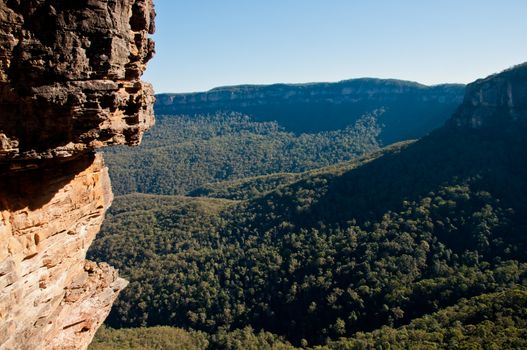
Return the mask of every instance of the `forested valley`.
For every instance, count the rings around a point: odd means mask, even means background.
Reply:
[[[283,172],[301,172],[351,159],[379,149],[378,137],[381,127],[378,123],[378,117],[384,110],[374,110],[344,129],[299,135],[285,131],[277,122],[253,122],[249,116],[234,112],[219,112],[213,115],[183,116],[157,116],[157,127],[146,135],[142,146],[138,148],[119,148],[106,151],[107,162],[110,166],[114,190],[117,194],[138,192],[143,193],[184,195],[205,185],[215,182]]]
[[[90,349],[328,349],[510,349],[526,347],[527,230],[527,155],[527,119],[515,117],[518,112],[499,108],[493,115],[462,107],[445,125],[418,140],[399,142],[385,147],[378,137],[383,127],[378,118],[385,111],[379,106],[344,129],[306,134],[288,132],[277,123],[257,121],[238,113],[197,116],[162,117],[158,127],[145,142],[145,148],[108,153],[115,188],[123,195],[116,198],[102,230],[88,254],[91,259],[110,262],[129,282]],[[527,81],[527,66],[520,66],[497,77],[512,82]]]
[[[114,193],[121,195],[135,192],[171,195],[185,195],[218,182],[279,173],[298,173],[354,159],[392,143],[422,137],[446,121],[462,100],[464,86],[452,84],[427,86],[408,81],[373,79],[357,79],[334,83],[324,83],[289,85],[245,86],[218,88],[205,93],[168,95],[157,95],[156,112],[156,126],[146,134],[139,148],[120,147],[107,149],[105,157],[111,173]]]

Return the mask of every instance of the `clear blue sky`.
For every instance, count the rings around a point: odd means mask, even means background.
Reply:
[[[246,83],[257,83],[333,81],[361,77],[399,78],[429,84],[448,82],[466,83],[527,60],[527,0],[154,0],[157,8],[157,32],[154,36],[157,43],[157,52],[148,69],[144,79],[152,82],[157,92],[185,92],[206,90],[218,86]]]

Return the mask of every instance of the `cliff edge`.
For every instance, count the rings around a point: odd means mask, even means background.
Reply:
[[[127,283],[108,264],[98,264],[85,260],[86,252],[98,231],[113,197],[107,170],[102,155],[93,153],[98,148],[120,144],[135,145],[140,143],[143,132],[154,124],[152,86],[139,80],[154,51],[154,43],[148,36],[154,32],[154,8],[151,0],[80,0],[72,1],[50,0],[0,0],[0,349],[85,349],[109,312],[114,300]]]
[[[472,128],[476,129],[485,128],[491,128],[516,127],[518,122],[527,122],[527,62],[482,79],[477,80],[467,86],[466,93],[463,102],[449,122],[452,125],[461,128]]]

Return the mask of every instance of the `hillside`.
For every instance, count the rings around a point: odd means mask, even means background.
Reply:
[[[352,125],[340,130],[297,135],[286,131],[274,122],[254,122],[249,117],[235,113],[225,113],[192,117],[184,116],[158,116],[156,128],[146,135],[141,148],[120,148],[107,151],[106,156],[114,189],[117,194],[123,194],[137,192],[146,193],[183,195],[207,184],[225,180],[235,180],[250,176],[263,175],[281,172],[300,172],[352,159],[378,149],[379,148],[378,135],[381,129],[377,120],[382,111],[376,111],[361,118]]]
[[[311,133],[342,129],[358,120],[363,115],[382,108],[386,111],[378,121],[383,127],[379,140],[385,145],[402,140],[419,138],[435,128],[440,127],[460,103],[464,92],[464,85],[449,84],[429,86],[403,80],[365,78],[348,80],[334,83],[288,84],[260,85],[245,85],[215,88],[207,92],[179,94],[158,94],[155,108],[157,115],[170,115],[179,114],[194,115],[213,114],[219,111],[235,111],[249,116],[255,121],[275,121],[286,130],[296,133]]]
[[[91,252],[92,258],[110,260],[131,282],[107,320],[109,325],[118,327],[168,325],[205,332],[212,337],[222,337],[223,332],[240,332],[249,325],[258,333],[262,330],[296,346],[324,344],[338,348],[354,348],[355,340],[344,340],[341,345],[331,341],[354,336],[368,344],[387,341],[385,335],[408,324],[422,325],[428,314],[448,315],[451,305],[459,304],[468,316],[463,299],[482,296],[483,303],[476,303],[474,314],[485,311],[486,294],[524,288],[527,283],[527,202],[523,196],[527,191],[527,105],[527,65],[470,84],[463,103],[445,126],[416,142],[400,144],[353,161],[291,177],[286,174],[229,183],[209,192],[237,200],[152,196],[159,204],[147,210],[140,195],[122,202],[136,209],[120,209],[119,199]],[[507,324],[518,326],[515,337],[525,333],[525,323],[508,321],[506,314],[491,314],[497,318],[480,327],[504,333]],[[475,329],[462,324],[479,324],[477,316],[471,321],[460,316],[460,323],[448,324],[451,337]],[[506,299],[511,315],[520,315],[522,306],[513,297]],[[410,343],[420,335],[409,328],[401,331]]]
[[[351,170],[384,154],[389,152],[396,151],[410,144],[415,141],[406,141],[391,145],[380,150],[369,153],[353,160],[339,163],[301,173],[277,173],[251,177],[235,180],[210,183],[204,186],[191,191],[188,195],[192,197],[200,197],[219,198],[235,200],[240,200],[253,199],[285,186],[290,185],[302,179],[306,179],[319,174],[331,174],[335,176]]]
[[[120,148],[107,151],[107,157],[115,192],[120,195],[136,192],[171,195],[187,195],[218,182],[279,173],[298,173],[354,159],[393,142],[421,137],[443,124],[460,102],[464,85],[442,85],[430,87],[406,81],[371,79],[357,79],[343,82],[300,85],[246,86],[218,88],[206,93],[158,96],[156,110],[158,115],[156,127],[144,137],[143,145],[140,149]]]
[[[454,306],[446,308],[436,313],[413,320],[410,324],[399,328],[385,327],[370,333],[359,333],[350,338],[343,338],[323,346],[316,346],[314,350],[335,350],[340,349],[353,350],[387,348],[395,350],[404,349],[487,349],[518,349],[527,347],[527,314],[527,291],[520,289],[508,289],[503,292],[486,294],[466,300],[462,300]],[[118,330],[104,329],[99,332],[89,350],[152,350],[157,349],[172,350],[210,350],[214,349],[231,350],[251,349],[266,350],[273,349],[290,350],[300,349],[289,344],[281,338],[265,332],[255,332],[250,328],[210,336],[202,332],[189,331],[171,327],[153,327]]]

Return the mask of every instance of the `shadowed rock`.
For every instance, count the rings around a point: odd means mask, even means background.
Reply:
[[[0,0],[0,109],[2,113],[0,120],[0,162],[15,159],[29,160],[43,158],[66,157],[105,146],[119,144],[135,145],[140,142],[143,131],[154,124],[152,105],[154,100],[152,86],[139,80],[154,51],[154,44],[147,36],[154,31],[154,12],[151,0],[120,0],[116,1],[92,0],[63,1],[59,0],[6,1]]]

